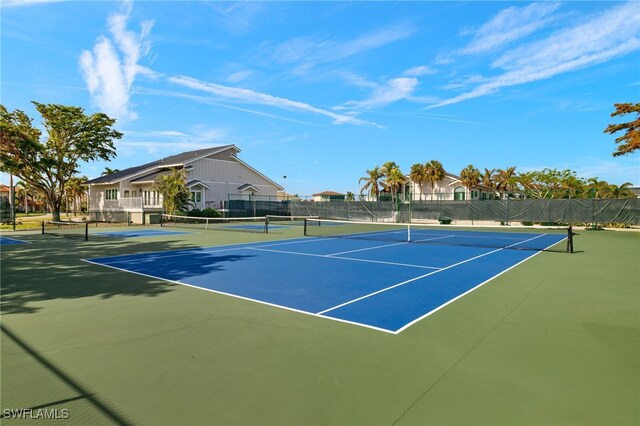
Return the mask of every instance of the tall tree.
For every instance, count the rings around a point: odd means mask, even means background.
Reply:
[[[14,174],[45,195],[46,201],[55,221],[60,220],[60,211],[67,181],[78,172],[79,161],[111,160],[115,155],[114,139],[121,139],[122,134],[112,128],[116,121],[101,112],[87,116],[82,108],[52,104],[33,103],[42,117],[46,135],[45,139],[41,140],[42,132],[33,127],[31,118],[18,109],[10,113],[4,106],[0,104],[0,170]]]
[[[496,189],[501,193],[501,198],[505,198],[508,197],[508,193],[514,189],[516,185],[516,175],[515,171],[517,167],[513,166],[506,169],[498,169],[495,178]]]
[[[446,172],[440,162],[436,160],[431,160],[425,164],[425,181],[430,183],[431,189],[431,200],[433,200],[434,193],[435,189],[435,184],[445,178]]]
[[[610,186],[605,180],[600,180],[596,177],[594,178],[589,178],[587,181],[587,193],[589,198],[606,198],[610,190]]]
[[[615,143],[620,144],[612,155],[615,156],[626,155],[640,148],[640,103],[633,104],[631,103],[623,103],[619,104],[614,104],[615,110],[610,116],[613,117],[636,113],[636,119],[626,123],[612,124],[608,125],[604,132],[609,134],[613,134],[619,131],[626,131],[623,135],[616,138]]]
[[[82,198],[86,193],[86,183],[88,179],[85,175],[81,177],[74,177],[70,178],[67,182],[66,189],[70,199],[72,199],[74,215],[77,215],[77,211],[78,201],[82,202]]]
[[[423,187],[426,180],[425,166],[420,163],[416,163],[411,166],[410,173],[410,180],[417,184],[420,190],[420,200],[422,200],[423,191]]]
[[[23,203],[24,211],[26,213],[28,213],[28,200],[29,192],[26,184],[22,181],[18,181],[15,185],[15,192],[18,204]]]
[[[168,214],[174,214],[175,212],[184,208],[189,204],[191,195],[187,185],[186,170],[177,167],[171,169],[169,173],[160,175],[156,178],[154,185],[155,189],[163,196],[163,205],[164,211]]]
[[[637,196],[629,189],[634,185],[630,182],[626,182],[620,185],[611,184],[609,185],[608,196],[611,198],[633,198]]]
[[[460,172],[460,180],[463,186],[465,186],[470,193],[471,189],[479,184],[481,180],[481,175],[479,170],[470,164]]]
[[[385,162],[381,168],[381,172],[384,178],[386,176],[390,173],[391,170],[399,168],[396,162],[392,161],[387,161],[389,162]]]
[[[495,189],[496,186],[494,181],[495,175],[495,169],[490,169],[484,168],[484,173],[482,174],[481,181],[483,186],[490,188]]]
[[[377,165],[374,169],[366,170],[366,176],[364,176],[359,179],[359,183],[365,183],[360,190],[360,193],[367,192],[369,197],[374,199],[377,201],[379,197],[380,186],[380,182],[383,177],[383,175],[379,167]]]
[[[406,181],[405,176],[398,167],[389,169],[386,173],[383,183],[384,188],[391,193],[392,198],[393,202],[397,200],[397,195],[400,189]]]

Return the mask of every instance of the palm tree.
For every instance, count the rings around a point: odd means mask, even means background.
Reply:
[[[472,188],[477,186],[481,180],[481,176],[479,170],[470,164],[460,172],[460,180],[463,186],[465,186],[470,193]]]
[[[613,198],[634,198],[635,194],[629,189],[634,185],[629,182],[625,182],[619,186],[614,184],[609,185],[609,195]]]
[[[101,176],[105,176],[116,173],[120,171],[119,169],[112,169],[108,167],[105,167],[105,169],[102,173]]]
[[[482,184],[482,185],[487,187],[490,188],[495,189],[495,185],[494,181],[495,175],[495,169],[489,169],[485,168],[481,178]]]
[[[498,170],[495,177],[496,186],[497,190],[502,194],[501,198],[507,198],[509,191],[513,190],[516,184],[516,175],[515,171],[517,167],[513,166],[506,169],[507,170],[499,169]]]
[[[590,198],[606,198],[608,193],[610,190],[610,185],[605,181],[601,181],[597,177],[593,178],[588,178],[587,193]]]
[[[397,198],[397,194],[399,190],[406,181],[405,175],[401,171],[398,167],[389,169],[386,173],[386,177],[383,183],[384,188],[391,193],[392,199],[395,202]]]
[[[355,194],[353,192],[349,191],[346,193],[346,197],[345,200],[348,201],[354,201],[355,199]]]
[[[417,184],[420,189],[420,200],[422,200],[423,191],[423,187],[426,180],[425,166],[420,163],[416,163],[411,166],[410,175],[410,180]]]
[[[191,195],[189,190],[186,185],[187,183],[187,171],[178,167],[170,169],[169,173],[160,175],[155,179],[154,187],[163,197],[163,208],[167,214],[173,214],[177,211],[186,207],[190,202]]]
[[[67,196],[73,200],[73,208],[74,216],[77,215],[77,203],[79,199],[82,200],[82,198],[86,193],[86,187],[85,182],[89,179],[85,176],[81,177],[74,177],[68,180],[65,186],[65,192],[69,195]]]
[[[436,160],[431,160],[425,164],[425,181],[431,183],[431,200],[433,200],[434,191],[435,183],[442,180],[446,176],[446,172],[440,162]]]
[[[22,181],[18,181],[15,186],[15,193],[18,200],[18,203],[23,202],[24,208],[24,212],[28,214],[28,198],[29,192],[26,184]]]
[[[391,170],[399,168],[396,162],[392,161],[389,161],[384,163],[381,169],[381,172],[383,176],[387,176],[389,174]]]
[[[375,168],[366,171],[367,175],[359,179],[359,183],[365,182],[363,186],[360,190],[361,194],[366,191],[367,191],[370,198],[374,198],[377,202],[379,196],[380,186],[379,188],[380,182],[383,177],[381,169],[377,165]]]

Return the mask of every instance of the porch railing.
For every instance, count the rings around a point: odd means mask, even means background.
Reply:
[[[101,210],[108,210],[141,211],[145,208],[162,208],[162,196],[148,198],[140,197],[123,197],[117,200],[105,200]]]

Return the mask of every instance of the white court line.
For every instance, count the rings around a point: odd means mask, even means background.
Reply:
[[[408,244],[411,242],[400,242],[398,243],[390,244],[372,247],[353,250],[335,253],[328,254],[327,256],[339,256],[339,255],[352,253],[383,248],[389,247],[406,244]],[[419,240],[420,242],[434,240],[439,239],[450,238],[450,236],[438,236],[440,237],[435,237],[427,239]]]
[[[317,313],[322,316],[326,313],[351,304],[371,297],[417,280],[439,273],[452,268],[479,258],[495,253],[519,244],[539,238],[547,234],[542,234],[533,238],[502,248],[491,251],[468,259],[448,266],[444,268],[434,271],[412,279],[391,286],[368,294],[325,310]]]
[[[437,267],[433,267],[420,265],[391,262],[373,260],[353,258],[347,257],[340,257],[332,255],[327,255],[307,253],[278,250],[265,249],[257,247],[245,247],[245,249],[250,250],[260,251],[284,254],[324,258],[340,260],[346,260],[351,261],[371,263],[388,265],[397,266],[410,267],[424,269],[432,269],[438,270],[442,268]]]
[[[150,278],[164,281],[180,285],[210,292],[243,300],[257,303],[268,306],[282,309],[323,319],[326,319],[348,324],[355,325],[395,335],[397,333],[391,330],[386,329],[363,323],[319,315],[315,313],[272,303],[235,294],[211,289],[190,284],[179,281],[147,274],[96,262],[86,259],[80,259],[83,261],[94,265],[101,266],[124,272],[130,273]]]
[[[225,245],[193,248],[186,248],[163,251],[151,251],[136,253],[125,255],[117,255],[102,257],[91,258],[94,259],[107,259],[117,257],[126,257],[148,255],[158,255],[164,258],[166,258],[193,255],[195,253],[215,253],[240,250],[251,247],[250,244],[257,244],[261,247],[267,247],[290,244],[296,244],[316,241],[321,241],[325,239],[296,238],[291,240],[282,240],[283,242],[268,244],[263,244],[267,242],[254,242],[230,244]],[[138,259],[130,259],[134,261]]]
[[[450,304],[475,290],[505,273],[528,260],[562,241],[567,238],[565,238],[557,242],[553,243],[542,250],[534,253],[517,263],[493,276],[481,283],[461,294],[441,305],[408,323],[399,329],[395,331],[395,334],[399,334],[406,329]]]
[[[417,319],[394,331],[363,323],[356,322],[297,309],[260,300],[206,288],[169,279],[97,262],[87,259],[80,259],[87,263],[108,268],[147,277],[214,293],[232,297],[238,299],[254,302],[264,305],[279,308],[298,313],[319,318],[358,326],[394,335],[398,334],[427,316],[428,316],[457,299],[477,288],[534,256],[541,252],[537,252],[518,263],[494,276],[470,290]],[[248,248],[244,243],[240,243],[221,247],[239,246],[232,249],[217,250],[216,252],[238,250]],[[293,244],[300,242],[320,241],[325,239],[298,239],[287,242],[273,245]],[[180,249],[172,251],[189,251],[191,252],[203,249]],[[164,252],[148,252],[135,254],[137,255],[163,253]],[[487,255],[503,249],[499,249],[477,257]],[[545,250],[559,243],[560,241],[548,246]],[[131,255],[109,256],[112,257],[133,256]],[[425,275],[429,275],[440,271],[436,271]],[[183,255],[189,253],[181,253],[177,255]],[[453,267],[457,265],[452,265],[446,268]],[[467,262],[474,258],[463,261]],[[102,259],[106,259],[109,257],[103,257]]]
[[[357,252],[372,250],[390,247],[401,245],[408,244],[408,242],[399,242],[401,243],[388,244],[377,246],[371,247],[352,250],[334,253],[327,254],[326,256],[338,256],[343,254],[347,254]]]

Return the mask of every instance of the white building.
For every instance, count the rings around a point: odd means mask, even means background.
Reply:
[[[407,178],[409,184],[407,189],[411,191],[412,200],[471,200],[492,199],[496,198],[496,190],[482,185],[476,185],[470,189],[465,187],[462,183],[459,176],[446,172],[443,179],[435,183],[432,190],[431,183],[427,182],[423,183],[422,189],[418,183],[411,181],[409,175]]]
[[[162,211],[162,197],[154,188],[154,183],[157,176],[168,173],[172,168],[181,168],[187,171],[187,185],[191,192],[194,208],[202,209],[206,208],[225,209],[230,194],[255,195],[276,197],[278,191],[284,190],[281,186],[241,160],[236,157],[240,149],[234,145],[226,145],[181,153],[142,165],[133,167],[89,181],[89,213],[92,220],[107,221],[124,221],[129,220],[134,223],[149,223],[155,220]]]

